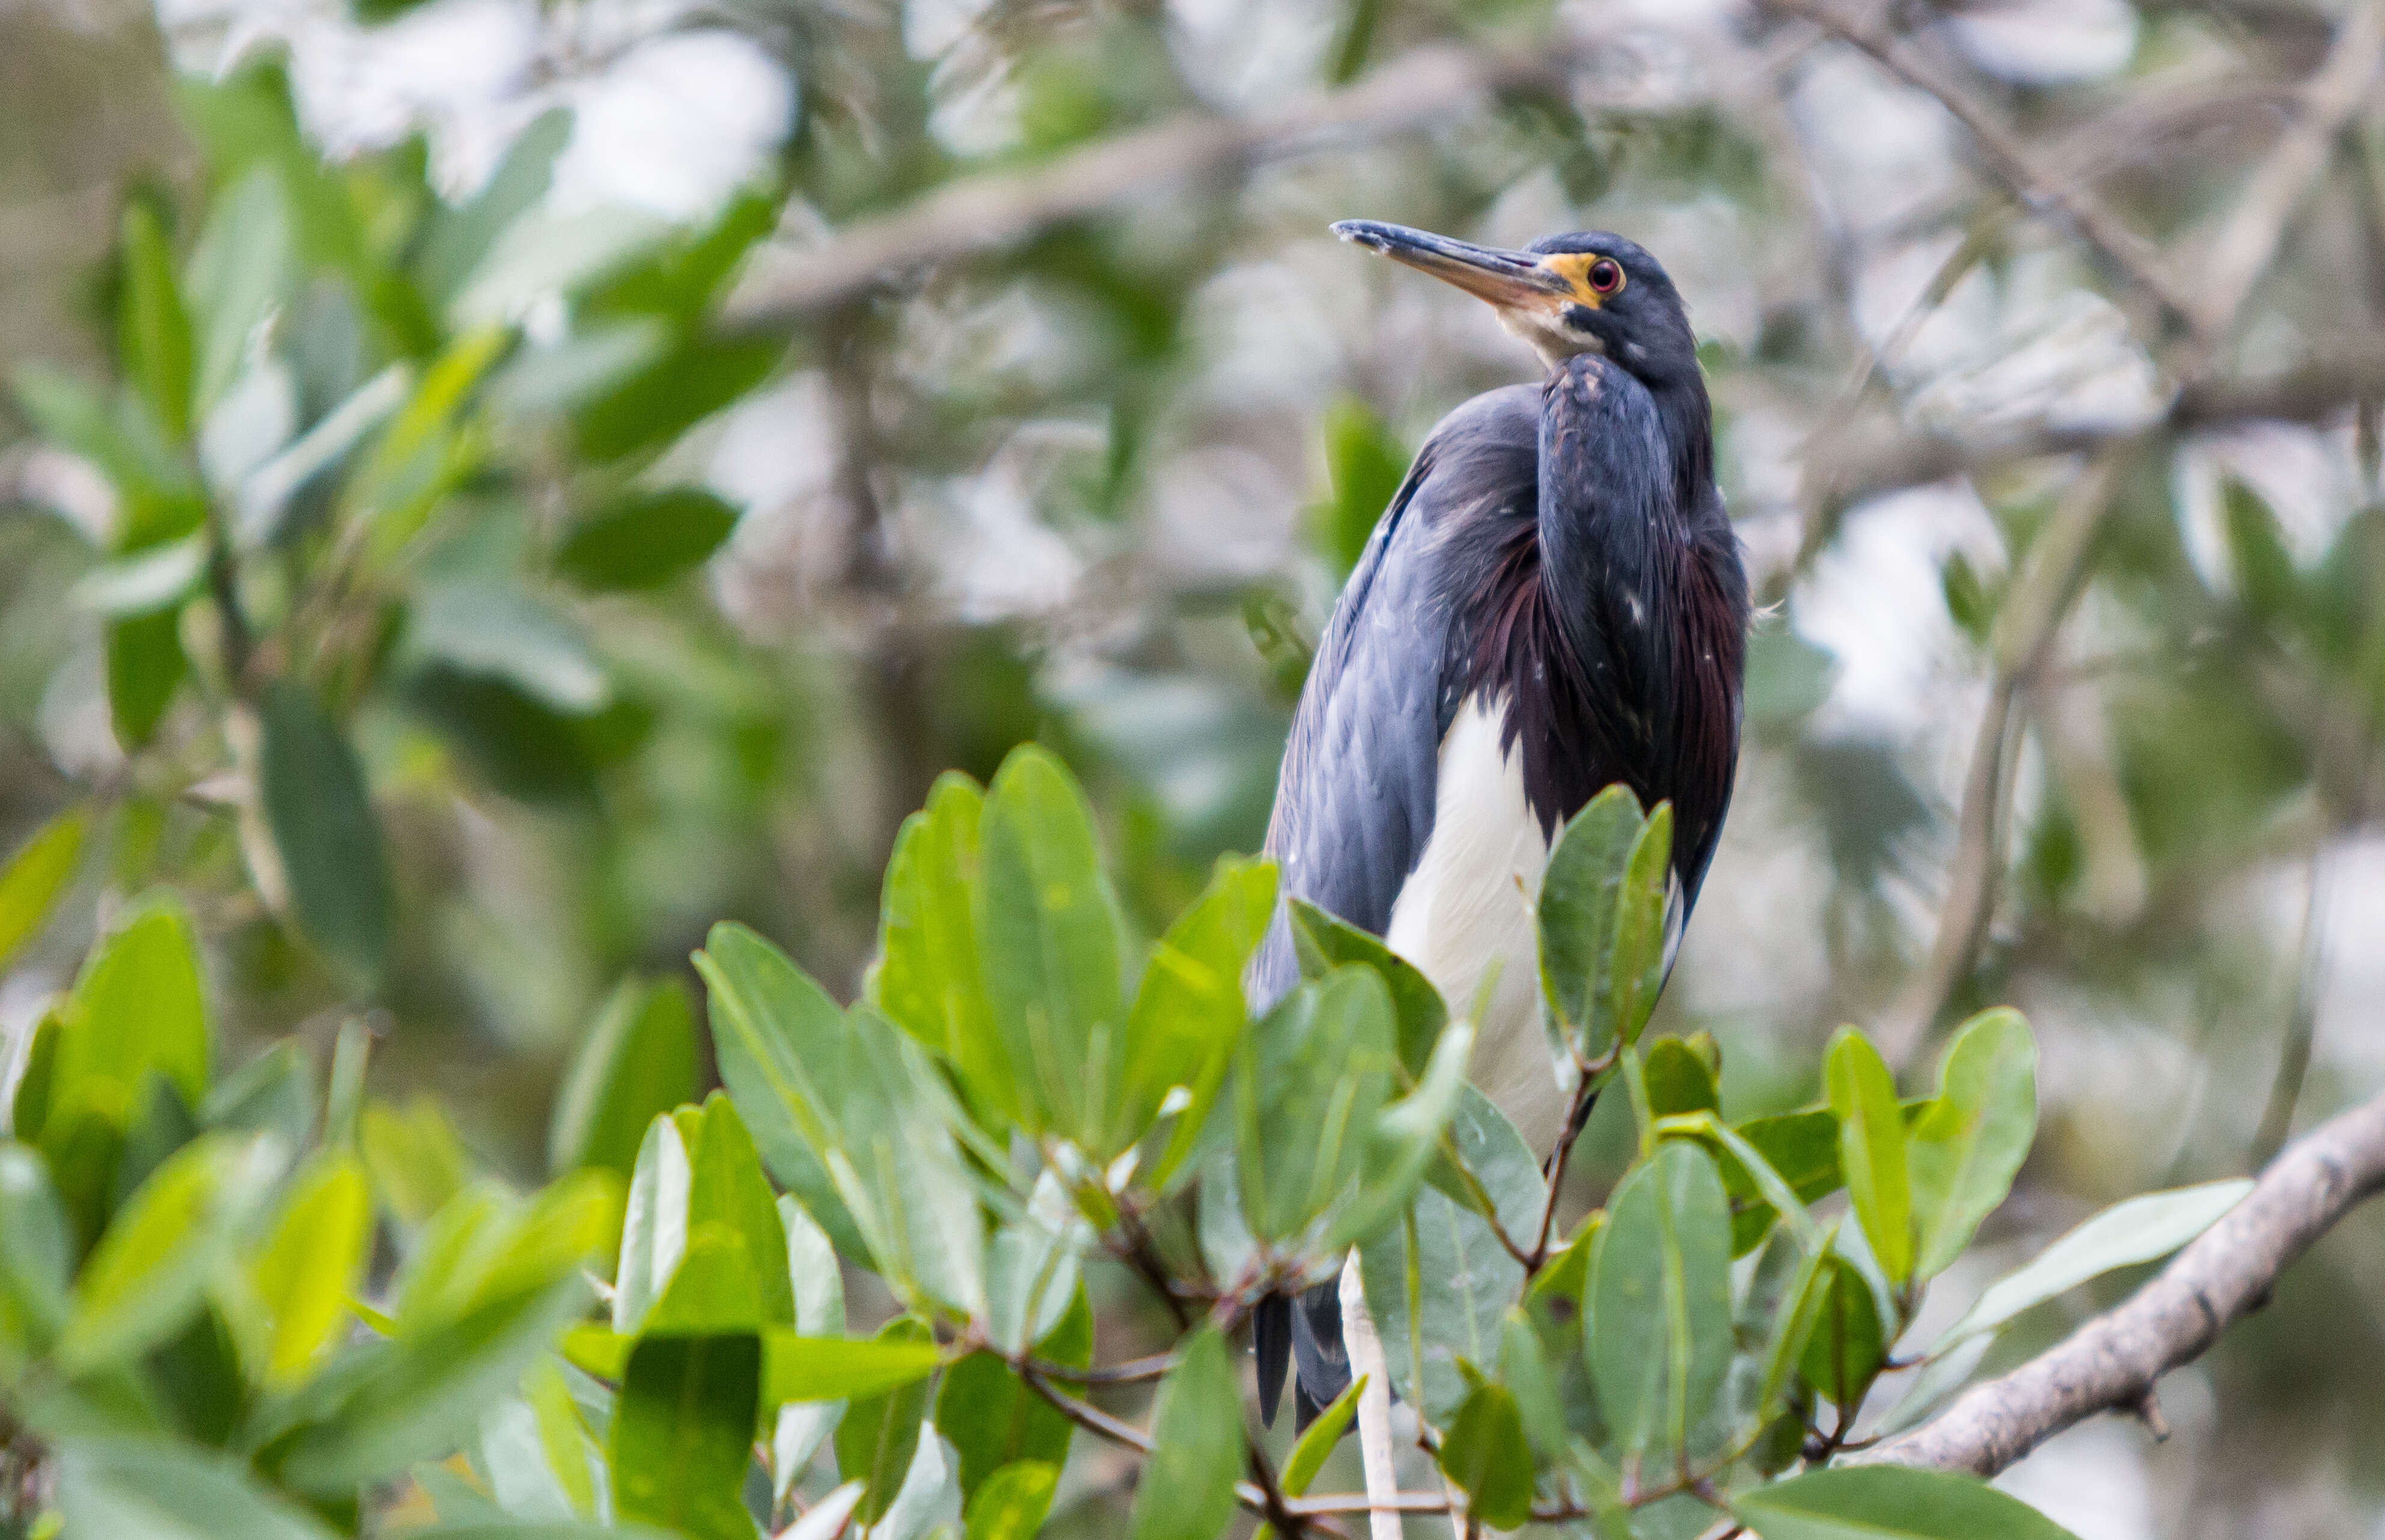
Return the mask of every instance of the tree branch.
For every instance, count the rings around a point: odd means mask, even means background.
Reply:
[[[1854,1463],[1889,1463],[1996,1474],[2058,1433],[2099,1412],[2142,1407],[2162,1374],[2206,1352],[2227,1326],[2264,1304],[2279,1275],[2351,1209],[2385,1187],[2385,1095],[2338,1116],[2291,1146],[2266,1170],[2251,1194],[2127,1302],[2088,1322],[2059,1345],[2011,1372],[1969,1390],[1934,1421],[1855,1457]]]
[[[1883,20],[1884,9],[1868,9],[1859,14],[1830,0],[1761,0],[1768,9],[1805,20],[1862,51],[1908,84],[1932,96],[1965,127],[1992,172],[2028,205],[2057,214],[2141,291],[2178,319],[2193,326],[2198,317],[2191,297],[2174,284],[2155,252],[2072,178],[2059,176],[2040,164],[2035,154],[1992,108],[1974,95],[1913,44],[1890,30]]]
[[[1033,169],[973,176],[942,186],[902,209],[846,226],[821,248],[791,261],[785,271],[755,281],[730,300],[724,322],[733,332],[783,331],[820,310],[856,299],[891,275],[1010,245],[1046,228],[1182,182],[1355,137],[1377,137],[1460,111],[1487,94],[1564,83],[1570,58],[1563,45],[1546,44],[1530,51],[1483,52],[1446,46],[1424,47],[1390,63],[1350,87],[1304,96],[1280,111],[1246,118],[1196,115],[1100,141]]]

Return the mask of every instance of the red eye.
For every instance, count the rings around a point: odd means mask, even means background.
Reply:
[[[1587,274],[1588,282],[1594,292],[1603,295],[1613,294],[1623,286],[1624,273],[1618,263],[1609,258],[1600,258],[1590,266]]]

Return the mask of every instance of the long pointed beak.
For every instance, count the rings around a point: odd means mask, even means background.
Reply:
[[[1449,282],[1503,309],[1554,311],[1574,298],[1570,285],[1531,254],[1481,246],[1406,227],[1376,221],[1353,219],[1336,222],[1330,227],[1337,235]]]

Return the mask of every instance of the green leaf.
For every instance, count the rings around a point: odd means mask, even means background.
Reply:
[[[407,659],[417,667],[437,665],[468,676],[508,683],[537,704],[565,718],[584,717],[604,709],[613,699],[611,681],[578,630],[565,616],[527,592],[482,580],[456,580],[424,588],[409,611],[404,648]]]
[[[1373,1235],[1405,1210],[1440,1148],[1465,1090],[1473,1034],[1470,1023],[1460,1021],[1450,1024],[1415,1090],[1377,1115],[1356,1189],[1334,1215],[1318,1246],[1329,1257]]]
[[[924,809],[905,819],[896,837],[883,888],[880,933],[880,962],[870,977],[870,992],[881,1010],[924,1045],[954,1064],[973,1103],[996,1123],[1017,1121],[1019,1102],[1001,1041],[994,1030],[980,973],[974,912],[983,795],[966,776],[949,772],[937,780]]]
[[[752,1540],[755,1529],[743,1504],[743,1488],[751,1459],[762,1360],[761,1339],[751,1333],[718,1335],[652,1335],[639,1338],[627,1365],[611,1432],[616,1510],[623,1519],[649,1521],[692,1540]]]
[[[729,1224],[712,1221],[691,1224],[683,1250],[667,1285],[639,1327],[641,1334],[725,1334],[760,1331],[765,1323],[757,1268],[743,1235]]]
[[[688,1210],[693,1171],[681,1131],[668,1112],[653,1119],[640,1148],[627,1196],[612,1304],[613,1330],[623,1334],[636,1333],[668,1288],[686,1251],[689,1226]]]
[[[2222,511],[2239,595],[2247,610],[2257,617],[2271,618],[2292,614],[2299,607],[2301,584],[2293,561],[2283,541],[2275,513],[2257,492],[2231,476],[2222,484]]]
[[[792,1195],[780,1196],[777,1206],[784,1234],[798,1332],[810,1336],[842,1335],[847,1325],[841,1269],[829,1235]]]
[[[1530,1448],[1514,1394],[1503,1385],[1487,1382],[1475,1385],[1459,1409],[1440,1449],[1439,1465],[1445,1476],[1467,1494],[1468,1519],[1495,1529],[1517,1530],[1530,1520],[1533,1489],[1533,1469]]]
[[[1615,1033],[1625,1045],[1635,1044],[1655,1007],[1666,979],[1667,904],[1671,876],[1670,856],[1673,819],[1670,803],[1660,803],[1648,816],[1632,847],[1617,903],[1613,956],[1608,974]]]
[[[987,995],[1030,1133],[1057,1132],[1102,1160],[1118,1152],[1105,1146],[1111,1110],[1126,1074],[1125,1003],[1121,987],[1118,917],[1102,869],[1090,808],[1072,776],[1053,754],[1030,744],[1012,752],[990,787],[981,821],[982,870],[976,898]]]
[[[1718,1112],[1719,1097],[1714,1072],[1689,1045],[1679,1038],[1663,1038],[1648,1046],[1643,1069],[1652,1109],[1658,1117],[1700,1111]]]
[[[191,1143],[167,1160],[132,1196],[104,1233],[74,1285],[71,1309],[58,1342],[58,1359],[72,1370],[89,1369],[156,1346],[177,1331],[198,1305],[208,1279],[270,1176],[274,1154],[261,1140],[209,1134]]]
[[[793,1327],[796,1320],[785,1233],[772,1192],[751,1138],[730,1098],[715,1091],[704,1103],[700,1132],[693,1145],[687,1214],[690,1230],[713,1222],[729,1227],[740,1235],[755,1281],[763,1324]]]
[[[1997,1009],[1976,1016],[1961,1029],[1942,1060],[1939,1094],[1906,1131],[1905,1150],[1920,1240],[1915,1275],[1925,1280],[1942,1271],[1963,1254],[1984,1218],[2003,1202],[2028,1153],[2036,1127],[2036,1048],[2027,1022],[2012,1009]]]
[[[1857,1267],[1834,1253],[1822,1262],[1827,1277],[1817,1277],[1818,1306],[1798,1363],[1805,1383],[1853,1417],[1882,1366],[1889,1345],[1873,1290]]]
[[[167,608],[110,622],[105,632],[106,662],[112,726],[120,745],[130,752],[148,745],[189,668],[181,642],[179,608]]]
[[[94,1113],[120,1129],[131,1121],[147,1074],[159,1074],[192,1106],[203,1099],[208,1076],[210,1048],[194,936],[186,915],[169,901],[143,904],[131,920],[95,947],[61,1013],[56,1059],[49,1077],[47,1123],[52,1130],[65,1128],[79,1114]]]
[[[502,234],[545,196],[554,163],[571,135],[572,113],[559,106],[543,113],[517,136],[480,190],[463,206],[440,207],[427,222],[426,233],[412,266],[425,300],[433,309],[443,309],[454,299]]]
[[[507,219],[486,244],[486,251],[444,308],[455,325],[488,325],[510,321],[550,295],[581,294],[624,270],[668,238],[671,227],[657,215],[617,202],[570,212],[542,208]]]
[[[1391,1098],[1396,1067],[1390,997],[1379,975],[1367,967],[1341,967],[1321,983],[1301,984],[1255,1026],[1235,1067],[1234,1088],[1242,1211],[1254,1235],[1269,1240],[1294,1238],[1354,1188],[1367,1163],[1375,1121]]]
[[[0,1233],[8,1237],[8,1245],[0,1247],[0,1384],[13,1381],[28,1358],[46,1352],[66,1316],[71,1271],[75,1258],[74,1237],[44,1162],[28,1146],[0,1141]]]
[[[696,423],[745,396],[773,371],[787,352],[782,338],[717,338],[698,332],[682,338],[669,354],[578,413],[577,443],[582,456],[598,462],[611,461],[669,442]]]
[[[1532,1321],[1520,1306],[1509,1311],[1504,1323],[1500,1363],[1501,1380],[1513,1395],[1531,1452],[1544,1460],[1562,1459],[1571,1439],[1559,1380]]]
[[[1450,1015],[1436,987],[1413,965],[1392,951],[1380,939],[1297,897],[1289,904],[1293,941],[1304,978],[1320,979],[1337,966],[1360,963],[1376,970],[1391,991],[1396,1022],[1398,1050],[1402,1063],[1411,1074],[1422,1074]]]
[[[418,1225],[429,1221],[462,1188],[469,1173],[469,1163],[458,1138],[437,1100],[426,1095],[418,1095],[402,1110],[378,1101],[366,1104],[358,1120],[360,1149],[378,1191],[404,1224]]]
[[[14,953],[43,928],[53,908],[76,873],[89,820],[89,809],[76,805],[54,816],[0,870],[0,966],[6,965]]]
[[[1366,1375],[1356,1376],[1345,1390],[1323,1409],[1297,1441],[1280,1478],[1280,1484],[1287,1496],[1303,1496],[1321,1472],[1326,1461],[1355,1417],[1360,1398],[1369,1382]]]
[[[270,1328],[262,1376],[268,1386],[285,1387],[304,1381],[349,1313],[348,1299],[359,1290],[372,1238],[372,1216],[368,1185],[362,1166],[351,1157],[323,1157],[296,1182],[272,1233],[251,1267],[251,1281]]]
[[[960,1461],[959,1481],[965,1500],[972,1503],[981,1485],[1013,1462],[1021,1459],[1064,1465],[1074,1427],[1068,1418],[1025,1384],[997,1355],[981,1351],[961,1358],[944,1372],[935,1402],[934,1425],[953,1444]],[[1094,1319],[1085,1296],[1080,1290],[1059,1325],[1035,1349],[1036,1357],[1047,1362],[1082,1368],[1092,1363]]]
[[[693,1008],[687,989],[677,978],[623,980],[598,1012],[596,1021],[576,1053],[558,1093],[548,1140],[550,1174],[585,1168],[611,1170],[627,1179],[632,1175],[644,1133],[654,1117],[694,1097],[696,1075]]]
[[[2154,1261],[2186,1245],[2224,1217],[2253,1189],[2251,1180],[2238,1179],[2144,1195],[2107,1208],[2067,1233],[2024,1267],[1989,1285],[1967,1313],[1930,1349],[1934,1357],[1967,1336],[1992,1331],[2031,1308],[2113,1269]]]
[[[59,1452],[58,1499],[68,1535],[129,1540],[334,1540],[335,1533],[310,1512],[265,1488],[239,1460],[165,1440],[76,1440]]]
[[[1314,661],[1315,643],[1303,621],[1297,606],[1282,595],[1267,588],[1255,588],[1244,595],[1242,613],[1245,630],[1264,665],[1275,695],[1287,704],[1298,701]]]
[[[1237,1376],[1223,1336],[1212,1326],[1205,1326],[1185,1338],[1176,1364],[1161,1383],[1153,1420],[1154,1448],[1136,1488],[1130,1523],[1131,1540],[1215,1540],[1231,1520],[1236,1505],[1235,1484],[1243,1464],[1244,1433]]]
[[[1824,1108],[1754,1118],[1731,1126],[1734,1132],[1754,1147],[1783,1180],[1801,1202],[1811,1204],[1842,1186],[1839,1158],[1839,1123],[1835,1113]],[[1724,1179],[1734,1204],[1734,1248],[1740,1255],[1753,1249],[1770,1227],[1776,1216],[1763,1198],[1753,1177],[1735,1163],[1725,1163]]]
[[[712,493],[694,487],[674,487],[650,492],[632,492],[601,506],[575,522],[557,548],[555,559],[557,570],[572,581],[591,590],[644,590],[659,587],[709,557],[727,539],[739,520],[739,510]]]
[[[1186,1096],[1167,1142],[1148,1177],[1153,1187],[1162,1186],[1185,1164],[1199,1144],[1249,1020],[1242,981],[1274,911],[1278,875],[1272,864],[1220,858],[1205,890],[1153,946],[1129,1018],[1125,1075],[1118,1143],[1137,1137],[1158,1118],[1171,1093],[1181,1086]]]
[[[1840,1162],[1854,1208],[1873,1252],[1891,1284],[1902,1285],[1914,1275],[1915,1238],[1904,1121],[1889,1068],[1867,1039],[1852,1028],[1842,1028],[1830,1043],[1826,1070],[1829,1103],[1839,1121]]]
[[[1374,410],[1357,396],[1343,395],[1329,408],[1324,425],[1325,453],[1332,496],[1323,507],[1317,540],[1339,577],[1345,577],[1356,564],[1375,527],[1402,484],[1409,457]]]
[[[259,793],[299,926],[315,944],[357,980],[372,983],[380,979],[387,949],[393,899],[383,840],[361,768],[348,742],[303,685],[286,678],[270,684],[262,702]]]
[[[282,301],[293,264],[292,216],[282,179],[269,168],[256,166],[217,197],[189,264],[188,289],[197,336],[194,415],[201,422],[236,381],[247,362],[251,340]]]
[[[2069,1533],[2023,1503],[1967,1475],[1882,1465],[1837,1468],[1812,1471],[1742,1494],[1733,1504],[1735,1515],[1763,1540],[2076,1540]]]
[[[920,1438],[922,1422],[929,1405],[929,1387],[922,1378],[886,1390],[868,1394],[847,1393],[852,1403],[834,1434],[839,1471],[846,1478],[863,1480],[867,1488],[855,1513],[868,1524],[885,1515],[904,1484]],[[926,1322],[906,1315],[889,1321],[877,1335],[876,1344],[933,1353],[933,1337]]]
[[[1433,1185],[1457,1201],[1480,1209],[1480,1198],[1489,1198],[1492,1213],[1513,1242],[1529,1250],[1535,1243],[1548,1192],[1540,1163],[1513,1124],[1480,1089],[1469,1083],[1461,1090],[1449,1128],[1449,1142],[1465,1174],[1461,1175],[1444,1158],[1427,1175]]]
[[[967,1505],[966,1540],[1032,1540],[1050,1511],[1060,1472],[1056,1464],[1029,1459],[1007,1464],[983,1481]]]
[[[126,202],[121,223],[123,286],[119,322],[119,344],[122,369],[169,438],[178,444],[188,439],[192,423],[193,351],[190,321],[174,276],[172,257],[154,207],[138,196]]]
[[[793,1194],[845,1255],[867,1261],[869,1250],[820,1152],[843,1145],[838,1111],[842,1102],[848,1039],[843,1013],[818,984],[767,942],[741,925],[715,925],[695,962],[708,987],[710,1023],[719,1073],[773,1175]]]
[[[1717,1391],[1733,1350],[1729,1211],[1719,1175],[1704,1150],[1685,1143],[1667,1142],[1616,1191],[1597,1243],[1586,1301],[1588,1362],[1606,1420],[1626,1450],[1657,1469],[1668,1468]]]
[[[1538,901],[1537,919],[1542,990],[1553,1024],[1583,1058],[1596,1059],[1617,1042],[1611,1005],[1614,957],[1624,900],[1624,884],[1635,847],[1647,824],[1630,788],[1618,784],[1607,787],[1568,822],[1553,847]]]
[[[1417,1195],[1408,1219],[1361,1243],[1361,1273],[1369,1312],[1377,1322],[1394,1391],[1436,1424],[1445,1424],[1470,1389],[1457,1361],[1494,1363],[1500,1352],[1505,1318],[1524,1283],[1523,1267],[1502,1247],[1481,1217],[1429,1187]]]

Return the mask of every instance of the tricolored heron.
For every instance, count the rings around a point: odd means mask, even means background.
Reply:
[[[1510,385],[1472,398],[1441,421],[1417,454],[1344,588],[1304,688],[1283,763],[1266,848],[1280,866],[1282,890],[1381,936],[1463,1010],[1494,964],[1500,970],[1478,1031],[1471,1076],[1545,1158],[1561,1137],[1566,1108],[1540,1025],[1532,899],[1561,824],[1609,784],[1627,783],[1645,806],[1670,800],[1675,811],[1673,938],[1692,907],[1724,819],[1736,769],[1749,595],[1737,543],[1714,481],[1710,407],[1683,299],[1660,264],[1638,244],[1605,232],[1550,236],[1521,251],[1491,249],[1394,225],[1356,219],[1334,225],[1337,234],[1482,297],[1548,368],[1542,385]],[[1333,1285],[1265,1303],[1255,1321],[1263,1408],[1271,1421],[1289,1358],[1297,1358],[1296,1405],[1304,1426],[1349,1380]],[[1298,979],[1288,923],[1280,914],[1252,977],[1255,1004],[1271,1005]]]

